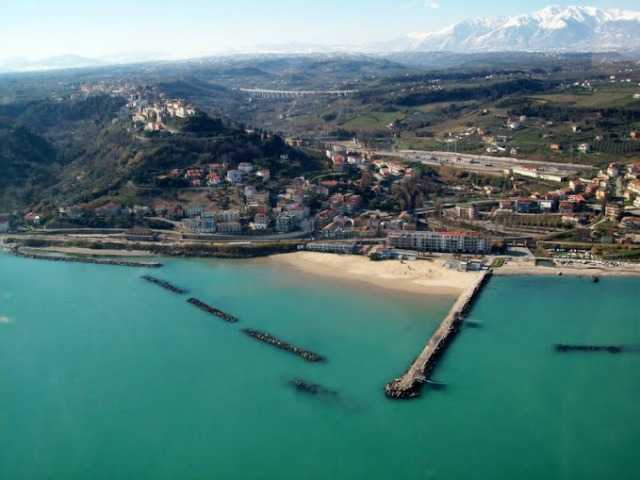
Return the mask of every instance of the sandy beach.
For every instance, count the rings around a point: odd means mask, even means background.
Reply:
[[[474,284],[480,274],[460,272],[448,269],[444,265],[444,260],[438,259],[401,262],[396,260],[379,262],[374,262],[363,256],[340,255],[311,252],[298,252],[270,257],[268,261],[273,262],[293,268],[305,273],[322,276],[335,279],[365,283],[380,288],[417,294],[457,296]]]

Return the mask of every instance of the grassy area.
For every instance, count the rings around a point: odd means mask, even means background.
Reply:
[[[402,112],[366,112],[368,113],[363,113],[345,122],[340,125],[342,128],[350,130],[371,131],[382,130],[386,129],[388,125],[396,121],[404,118],[405,114]]]
[[[567,94],[561,93],[555,94],[541,95],[530,97],[534,99],[552,103],[568,105],[585,108],[606,108],[625,107],[627,108],[640,106],[640,100],[633,100],[633,95],[637,91],[632,88],[618,88],[614,89],[604,89],[593,93],[575,94]]]

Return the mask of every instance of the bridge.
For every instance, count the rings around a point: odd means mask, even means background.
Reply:
[[[327,96],[344,97],[354,95],[358,93],[358,90],[275,90],[251,88],[240,88],[239,91],[261,98],[296,98],[308,96]]]

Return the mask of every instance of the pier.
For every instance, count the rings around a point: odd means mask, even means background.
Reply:
[[[146,275],[141,277],[144,280],[148,282],[156,285],[164,289],[176,294],[183,295],[189,292],[166,281],[149,275]]]
[[[326,361],[326,358],[313,352],[308,351],[290,344],[267,333],[250,329],[242,329],[243,333],[257,340],[282,350],[296,355],[309,362],[322,362]]]
[[[99,265],[106,265],[126,267],[145,268],[159,268],[163,266],[160,262],[143,262],[139,261],[101,258],[77,257],[65,255],[52,255],[22,252],[19,248],[11,249],[11,253],[16,256],[29,259],[58,262],[75,263],[79,263]]]
[[[237,323],[239,320],[235,317],[209,305],[195,298],[189,298],[187,302],[204,311],[215,316],[216,316],[229,323]]]
[[[482,272],[482,274],[473,286],[463,293],[455,303],[452,308],[439,327],[428,341],[424,349],[403,376],[392,381],[385,386],[385,393],[387,397],[394,399],[409,399],[419,397],[423,385],[430,383],[430,375],[447,348],[458,332],[464,318],[469,312],[479,294],[492,276],[492,271]]]

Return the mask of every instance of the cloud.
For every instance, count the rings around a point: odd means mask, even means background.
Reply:
[[[440,8],[440,0],[425,0],[425,4],[427,8],[436,9]]]

